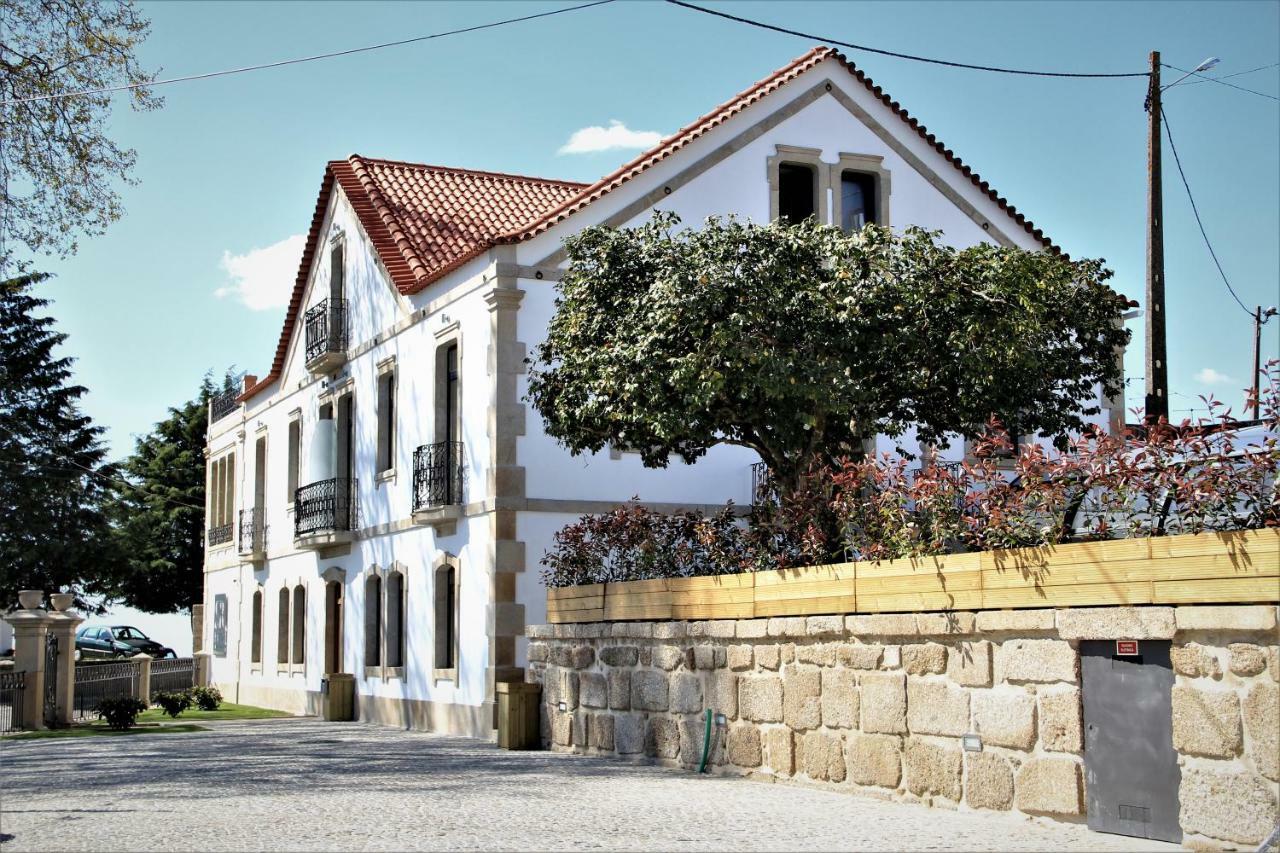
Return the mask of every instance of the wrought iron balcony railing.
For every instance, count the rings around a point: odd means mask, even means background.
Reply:
[[[436,507],[462,503],[463,448],[462,442],[448,441],[418,447],[414,454],[413,479],[413,512]]]
[[[240,510],[239,517],[239,553],[243,555],[252,554],[260,554],[266,551],[266,537],[265,514],[262,506]]]
[[[210,423],[216,422],[235,411],[238,406],[238,398],[241,392],[234,387],[219,394],[210,400]]]
[[[211,547],[228,543],[232,541],[234,528],[234,524],[228,524],[215,526],[208,529],[206,540],[206,544]]]
[[[311,534],[353,530],[355,520],[355,494],[357,483],[356,479],[336,478],[314,483],[298,488],[295,495],[294,514],[294,526],[295,538]]]
[[[306,361],[310,363],[328,354],[345,352],[347,344],[346,323],[346,299],[330,298],[320,302],[306,311],[304,316]]]

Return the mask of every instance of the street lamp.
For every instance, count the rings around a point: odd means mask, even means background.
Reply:
[[[1191,76],[1210,69],[1216,66],[1221,60],[1216,57],[1209,57],[1193,69],[1172,83],[1162,87],[1162,91],[1169,89],[1177,85]]]

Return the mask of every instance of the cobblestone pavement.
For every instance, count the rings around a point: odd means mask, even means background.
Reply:
[[[361,725],[293,719],[217,725],[207,732],[161,736],[25,741],[0,740],[0,839],[5,853],[32,850],[433,850],[445,849],[702,850],[1101,850],[1176,849],[1171,846],[1088,832],[1084,826],[1055,824],[1002,815],[955,812],[785,784],[774,785],[600,759],[544,753],[511,753],[477,741]]]

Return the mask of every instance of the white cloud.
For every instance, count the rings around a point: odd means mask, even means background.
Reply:
[[[658,131],[644,131],[632,130],[617,120],[610,120],[608,127],[590,126],[574,131],[569,140],[558,150],[558,154],[572,154],[593,153],[619,149],[646,149],[655,146],[664,137]]]
[[[217,289],[214,294],[220,298],[234,296],[251,310],[260,311],[287,306],[297,274],[306,235],[296,234],[263,248],[255,248],[244,254],[234,254],[224,249],[220,265],[229,278],[229,284]]]
[[[1210,385],[1228,383],[1236,380],[1210,367],[1206,367],[1195,373],[1195,379],[1201,383]]]

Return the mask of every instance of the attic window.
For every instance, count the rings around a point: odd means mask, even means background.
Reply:
[[[841,227],[844,232],[853,233],[862,229],[868,223],[877,223],[876,209],[876,177],[868,172],[844,171],[841,176]]]
[[[817,174],[815,169],[808,165],[796,163],[780,163],[778,167],[778,219],[793,223],[799,223],[815,215],[817,204]]]

